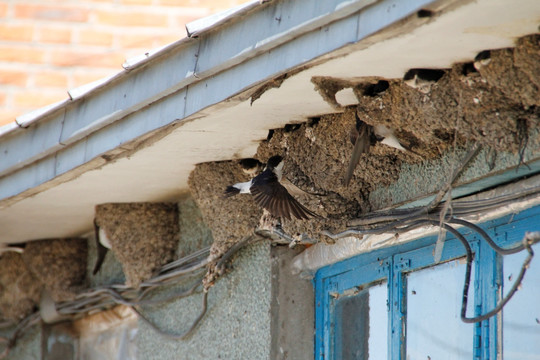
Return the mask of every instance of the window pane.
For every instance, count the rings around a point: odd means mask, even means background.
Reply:
[[[540,256],[539,258],[540,247],[537,246],[532,249],[535,250],[535,255],[532,260],[530,267],[526,272],[521,287],[503,309],[503,351],[505,360],[517,360],[540,359]],[[505,295],[511,288],[520,271],[522,265],[527,255],[526,250],[520,253],[503,257],[504,291]]]
[[[384,284],[375,285],[352,296],[345,296],[336,301],[335,312],[336,326],[334,340],[334,359],[387,359],[387,325],[388,321],[387,298],[387,287],[385,282]]]
[[[406,337],[407,359],[435,359],[439,360],[472,359],[474,324],[464,324],[460,318],[462,295],[466,264],[464,260],[456,260],[433,267],[409,273],[407,279],[407,332]],[[474,306],[474,266],[469,294],[467,315],[472,316]]]

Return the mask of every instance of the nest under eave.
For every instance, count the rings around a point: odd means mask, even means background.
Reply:
[[[476,63],[456,64],[450,69],[444,69],[444,75],[427,89],[411,88],[400,79],[386,79],[389,88],[379,93],[367,92],[379,79],[372,78],[357,82],[352,86],[360,104],[341,113],[326,115],[303,123],[274,130],[270,138],[260,144],[255,157],[264,162],[271,156],[278,154],[285,157],[284,176],[300,188],[315,195],[297,197],[300,202],[324,218],[305,221],[291,220],[283,222],[283,230],[292,235],[304,233],[319,240],[321,229],[343,230],[348,220],[375,209],[369,200],[369,193],[377,188],[390,185],[398,179],[403,163],[415,163],[438,158],[451,147],[459,147],[471,142],[490,147],[495,151],[519,153],[527,142],[537,144],[539,139],[528,139],[538,125],[540,110],[540,35],[531,35],[518,40],[515,48],[490,51],[489,56]],[[262,213],[249,196],[223,198],[223,192],[228,184],[249,180],[235,161],[198,164],[189,179],[189,186],[215,239],[212,254],[217,257],[232,245],[253,232]],[[355,122],[355,111],[361,120],[371,125],[381,124],[393,129],[400,140],[420,156],[378,144],[372,147],[369,153],[362,156],[349,186],[344,186],[342,181],[352,152],[349,133]],[[319,89],[327,97],[333,97],[332,92],[345,86],[332,87],[331,81],[319,81],[318,86],[329,86],[329,90]]]

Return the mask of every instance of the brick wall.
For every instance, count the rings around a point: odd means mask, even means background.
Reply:
[[[246,0],[47,0],[0,0],[0,126],[14,121],[17,116],[38,108],[67,98],[67,90],[118,72],[125,59],[185,37],[185,23],[240,4]]]

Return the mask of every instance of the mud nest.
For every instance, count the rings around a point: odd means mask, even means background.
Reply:
[[[179,233],[178,208],[176,204],[168,203],[116,203],[112,204],[103,204],[96,206],[96,224],[106,232],[115,256],[121,264],[126,278],[126,285],[134,287],[138,287],[141,282],[150,278],[156,270],[173,259],[178,245]]]
[[[3,271],[0,271],[0,320],[7,320],[16,323],[33,312],[39,303],[41,289],[42,285],[38,279],[28,270],[20,254],[12,252],[7,252],[0,257],[0,267]]]
[[[237,162],[227,161],[226,162],[208,163],[198,164],[190,175],[188,182],[191,192],[200,209],[206,224],[211,229],[214,240],[210,253],[212,259],[218,258],[228,250],[231,246],[240,241],[245,237],[253,233],[262,215],[262,210],[258,208],[249,196],[239,196],[228,198],[224,197],[224,191],[228,185],[249,180],[249,176],[244,174]],[[204,280],[205,287],[210,287],[215,278],[219,275],[214,267],[210,266],[208,273]]]
[[[304,234],[319,240],[324,240],[319,234],[321,230],[343,230],[349,220],[377,208],[369,202],[369,195],[374,189],[390,185],[397,180],[402,164],[421,162],[438,158],[452,147],[462,147],[470,143],[479,143],[498,152],[522,153],[531,129],[538,127],[540,98],[540,35],[531,35],[518,40],[515,48],[494,50],[481,54],[475,62],[455,64],[451,69],[440,69],[441,76],[424,87],[412,87],[400,79],[368,78],[354,82],[321,77],[314,79],[315,88],[328,103],[336,108],[340,106],[335,99],[336,92],[347,87],[353,88],[359,105],[345,109],[341,112],[311,119],[301,124],[290,124],[281,129],[270,130],[268,139],[261,143],[254,157],[264,162],[271,156],[280,154],[285,158],[284,177],[311,195],[295,197],[304,205],[323,217],[305,221],[291,220],[283,222],[283,229],[291,235]],[[190,178],[190,187],[217,242],[215,256],[231,244],[249,234],[256,225],[261,213],[249,196],[223,200],[222,193],[227,185],[248,180],[234,161],[198,165]],[[402,151],[377,143],[360,160],[349,186],[344,186],[343,181],[353,147],[349,139],[349,134],[355,123],[355,114],[369,125],[383,125],[394,130],[395,134],[402,144],[414,152]]]
[[[52,298],[56,301],[63,301],[72,299],[78,291],[84,287],[88,251],[86,239],[73,238],[71,239],[49,239],[29,242],[26,246],[22,257],[27,267],[49,292]]]

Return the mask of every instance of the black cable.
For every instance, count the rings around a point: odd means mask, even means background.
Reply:
[[[150,320],[144,316],[140,310],[139,311],[135,305],[131,307],[138,317],[151,327],[151,328],[162,336],[174,340],[184,340],[188,338],[193,332],[207,312],[207,299],[208,293],[204,290],[202,300],[202,310],[198,316],[193,322],[189,329],[188,329],[183,333],[178,335],[165,331],[161,329]]]
[[[513,254],[522,250],[526,249],[529,253],[522,266],[519,274],[510,290],[504,298],[497,304],[495,308],[485,314],[470,318],[466,316],[467,305],[468,301],[468,292],[470,285],[472,262],[474,257],[469,243],[461,233],[446,223],[442,224],[442,227],[453,234],[461,242],[465,249],[467,262],[463,290],[461,311],[460,316],[462,321],[466,323],[477,323],[488,319],[500,312],[517,291],[520,287],[526,271],[530,264],[534,255],[531,245],[540,241],[540,236],[526,235],[522,241],[522,245],[509,249],[504,249],[497,246],[485,231],[473,224],[459,219],[450,219],[449,222],[459,224],[479,233],[485,240],[489,239],[488,243],[491,248],[493,244],[500,250],[506,253],[503,255]],[[441,226],[439,221],[427,218],[425,222],[437,226]]]
[[[540,191],[540,186],[535,186],[512,194],[504,195],[487,199],[471,200],[458,200],[452,202],[453,216],[462,216],[476,214],[497,208],[515,202],[517,199],[524,200],[532,196],[536,196]],[[386,210],[367,214],[360,218],[354,219],[349,222],[350,227],[372,226],[383,223],[390,223],[399,220],[409,220],[419,215],[427,215],[421,211],[424,207],[417,208],[397,209]],[[440,203],[431,213],[439,213],[442,209],[444,205]]]
[[[466,266],[465,277],[462,295],[461,318],[465,323],[468,298],[468,293],[470,285],[472,263],[474,256],[471,248],[468,242],[462,234],[454,228],[449,225],[445,223],[441,225],[439,221],[433,220],[426,220],[426,222],[436,226],[442,226],[446,230],[453,234],[462,244],[465,249],[466,253]]]
[[[443,228],[452,233],[464,246],[466,253],[467,263],[463,290],[461,312],[461,320],[466,323],[475,323],[483,321],[499,313],[518,290],[522,282],[526,271],[534,255],[531,245],[540,241],[540,236],[537,232],[525,237],[521,244],[510,248],[503,248],[496,244],[484,230],[471,222],[453,217],[445,219],[441,224],[438,213],[433,213],[429,215],[418,216],[420,212],[414,211],[415,216],[411,217],[404,217],[398,216],[406,213],[406,209],[401,209],[400,214],[395,218],[399,218],[391,223],[386,221],[391,217],[386,214],[382,225],[369,228],[358,229],[358,227],[346,230],[340,233],[333,234],[328,231],[322,233],[334,239],[347,236],[355,235],[376,234],[394,232],[408,231],[427,224]],[[526,249],[529,254],[522,266],[519,274],[508,294],[497,304],[495,308],[485,314],[470,318],[466,316],[472,264],[473,258],[473,254],[469,244],[463,235],[447,223],[460,225],[477,233],[483,238],[492,249],[502,256],[514,254]],[[508,201],[514,197],[505,197],[505,201]],[[539,191],[536,187],[534,192]],[[531,193],[529,188],[527,192]]]
[[[525,260],[522,266],[519,274],[512,287],[505,297],[497,304],[495,308],[485,314],[481,315],[471,318],[466,317],[466,298],[463,299],[464,303],[462,306],[461,316],[461,320],[466,323],[475,323],[483,321],[488,319],[500,312],[517,291],[520,287],[526,271],[527,270],[534,255],[534,253],[526,237],[523,242],[524,246],[527,250],[529,254]]]
[[[0,359],[3,359],[8,356],[11,349],[15,346],[18,339],[21,335],[23,333],[29,328],[41,320],[39,312],[35,312],[28,316],[18,323],[12,336],[8,339],[3,337],[2,340],[6,342],[6,346],[4,350],[0,355]]]
[[[476,232],[488,243],[491,248],[499,254],[504,256],[505,255],[509,255],[517,253],[525,249],[526,248],[523,243],[513,247],[509,248],[503,248],[497,245],[491,238],[483,229],[476,225],[470,222],[461,219],[453,218],[448,221],[451,223],[458,224],[466,227]]]
[[[207,310],[207,292],[203,291],[202,309],[195,321],[185,333],[180,335],[170,334],[160,329],[144,316],[137,307],[141,305],[154,305],[161,304],[176,298],[192,295],[202,283],[200,280],[187,290],[157,299],[144,299],[153,289],[178,282],[178,277],[186,278],[194,276],[201,269],[209,264],[208,256],[210,247],[206,247],[180,259],[174,261],[163,266],[155,277],[140,284],[139,288],[135,289],[125,285],[117,284],[93,289],[77,295],[74,300],[56,304],[57,311],[64,315],[69,315],[76,319],[76,314],[86,314],[94,310],[100,310],[117,304],[121,304],[131,307],[138,316],[160,334],[166,337],[178,340],[185,339],[193,332],[205,315]],[[34,312],[22,320],[17,324],[14,332],[10,338],[0,337],[0,343],[5,342],[8,344],[0,355],[1,360],[10,353],[9,352],[23,332],[41,319],[39,312]],[[233,254],[255,239],[260,238],[253,235],[245,238],[236,244],[218,259],[214,260],[218,267],[223,267]]]

